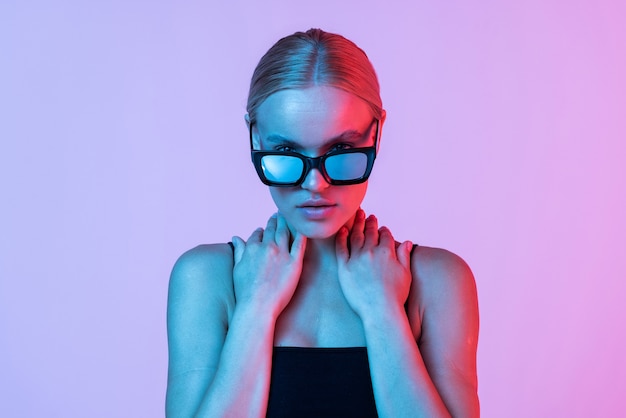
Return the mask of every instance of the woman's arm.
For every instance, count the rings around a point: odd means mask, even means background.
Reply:
[[[442,416],[465,417],[478,417],[480,413],[477,391],[476,358],[478,331],[478,313],[475,285],[473,275],[463,260],[451,253],[437,249],[418,247],[412,257],[413,284],[409,299],[410,323],[403,307],[390,308],[382,313],[367,317],[364,322],[373,385],[380,416],[418,416],[433,417]],[[421,334],[418,347],[415,336]]]
[[[338,255],[340,279],[345,296],[362,321],[364,327],[373,386],[378,412],[381,417],[422,416],[426,417],[451,416],[478,416],[478,399],[476,393],[476,343],[478,327],[475,286],[471,272],[459,258],[442,250],[432,250],[439,256],[426,259],[420,246],[410,258],[410,243],[406,242],[396,248],[390,232],[385,228],[378,229],[377,220],[372,216],[365,221],[363,215],[358,215],[349,237],[345,229],[338,237]],[[410,323],[404,306],[408,296]],[[422,332],[419,347],[415,338]],[[346,249],[350,239],[350,252]]]
[[[419,343],[419,349],[432,380],[452,416],[457,417],[478,417],[480,413],[477,389],[477,374],[476,359],[479,329],[479,315],[476,285],[473,274],[467,264],[458,256],[448,251],[436,248],[417,247],[413,254],[412,263],[412,286],[409,298],[409,317],[411,324],[421,327],[421,332],[413,332]]]
[[[173,417],[265,416],[268,397],[275,321],[293,293],[299,277],[305,240],[296,238],[290,252],[288,248],[288,233],[285,225],[274,218],[269,221],[265,231],[260,229],[254,232],[247,243],[235,237],[235,267],[233,271],[232,253],[226,245],[203,246],[184,254],[175,265],[171,276],[168,303],[168,327],[169,361],[166,416]],[[229,309],[233,313],[229,322]]]
[[[171,275],[168,302],[168,330],[169,362],[166,404],[166,417],[193,417],[226,416],[237,408],[247,408],[245,412],[240,409],[241,416],[263,416],[263,393],[269,379],[273,333],[273,325],[266,312],[256,312],[252,309],[245,310],[234,308],[234,298],[232,284],[232,253],[228,245],[199,247],[184,254],[177,262]],[[229,328],[228,308],[233,309]],[[231,279],[230,290],[227,284]]]

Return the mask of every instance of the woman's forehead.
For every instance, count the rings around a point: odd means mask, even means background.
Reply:
[[[343,135],[347,132],[357,133],[366,131],[371,123],[373,116],[370,107],[360,98],[350,93],[333,87],[323,86],[316,86],[305,89],[292,89],[280,91],[269,96],[258,108],[256,126],[262,137],[281,137],[293,140],[308,140],[306,138],[329,139]]]

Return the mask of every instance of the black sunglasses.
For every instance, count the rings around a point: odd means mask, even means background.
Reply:
[[[285,187],[291,187],[300,185],[312,169],[317,169],[328,183],[332,185],[347,185],[364,183],[370,175],[376,156],[377,143],[379,139],[379,120],[375,119],[376,124],[375,143],[372,147],[352,148],[331,151],[319,157],[308,157],[296,152],[284,151],[261,151],[253,149],[252,136],[252,124],[250,128],[250,141],[252,161],[261,181],[268,186]]]

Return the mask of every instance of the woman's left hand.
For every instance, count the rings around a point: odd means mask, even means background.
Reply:
[[[378,315],[382,312],[392,309],[403,308],[408,296],[412,279],[410,267],[410,261],[412,245],[411,241],[405,241],[396,248],[395,241],[390,231],[385,226],[379,229],[377,220],[372,214],[365,220],[365,214],[360,208],[356,214],[351,232],[344,226],[336,235],[336,253],[338,265],[339,282],[345,297],[352,308],[363,321],[369,315]]]

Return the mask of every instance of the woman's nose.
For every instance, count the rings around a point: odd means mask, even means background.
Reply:
[[[325,189],[329,187],[330,185],[326,180],[318,169],[313,168],[309,171],[301,185],[301,187],[307,190],[314,191],[320,191]]]

